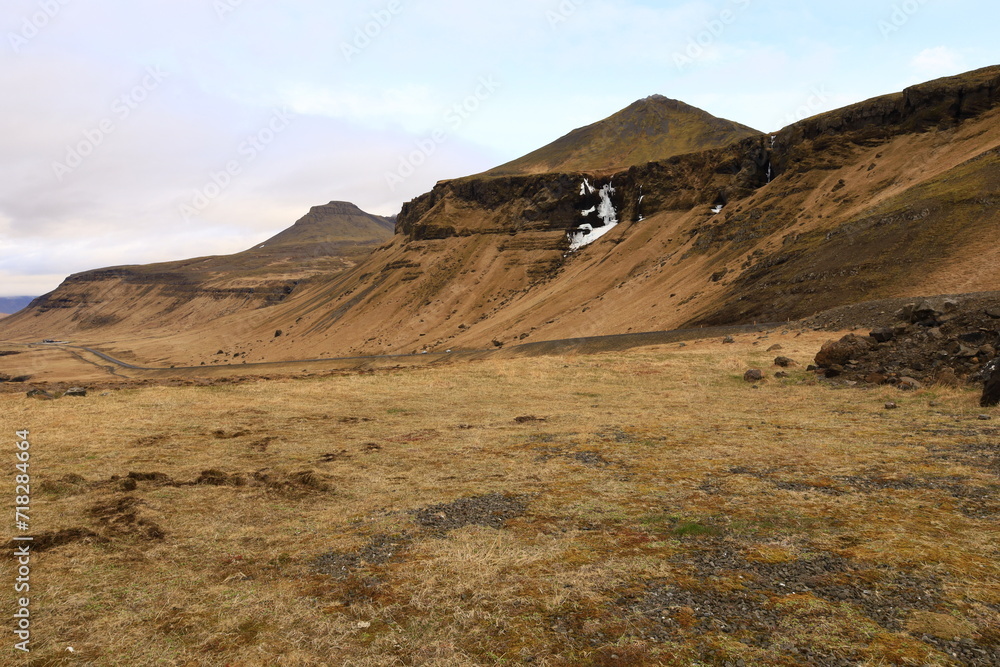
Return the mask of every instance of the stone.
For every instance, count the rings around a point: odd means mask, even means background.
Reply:
[[[790,375],[790,374],[784,371],[780,371],[780,372],[775,373],[774,377],[777,379],[785,379],[791,376]]]
[[[33,389],[27,392],[27,397],[36,399],[41,400],[54,400],[56,396],[44,390],[38,389]]]
[[[836,341],[827,341],[816,355],[816,365],[822,368],[829,368],[833,366],[842,366],[863,356],[874,348],[875,342],[870,338],[853,334],[849,334]]]
[[[756,382],[762,381],[764,377],[763,371],[759,369],[749,369],[744,375],[744,380],[751,383]]]
[[[890,342],[894,339],[896,335],[894,330],[890,328],[882,328],[871,331],[870,336],[879,343],[885,343]]]
[[[881,385],[887,383],[888,377],[882,373],[874,372],[867,375],[864,379],[866,383],[874,385]]]
[[[913,315],[916,308],[916,304],[908,304],[895,313],[895,316],[898,320],[910,323],[913,323]]]
[[[988,308],[983,312],[989,317],[993,319],[1000,319],[1000,308]]]
[[[797,365],[795,361],[787,357],[779,356],[774,361],[774,365],[783,368],[787,368],[792,367]]]
[[[975,357],[978,351],[956,340],[951,342],[946,348],[947,353],[960,358],[968,358]]]
[[[940,323],[940,319],[945,314],[930,302],[925,300],[918,304],[915,308],[912,314],[911,322],[925,326],[932,327]]]
[[[898,409],[898,405],[894,402],[889,402],[885,403],[885,409],[888,410],[893,410]]]
[[[897,386],[905,391],[915,391],[920,389],[924,386],[912,377],[905,376],[899,378]]]
[[[65,392],[63,396],[70,397],[87,397],[87,389],[80,387],[72,387]]]
[[[958,339],[964,343],[967,343],[973,345],[982,345],[986,340],[986,333],[982,331],[975,331],[962,334],[958,336]]]
[[[993,363],[991,369],[990,374],[984,385],[984,390],[980,402],[980,407],[992,407],[1000,404],[1000,364]]]
[[[779,351],[783,350],[783,346],[779,344],[775,344],[770,347],[767,351],[770,352]]]
[[[723,344],[734,344],[735,340],[733,336],[725,336],[723,340]]]
[[[984,421],[992,420],[992,416],[985,414],[980,414],[978,417],[979,420]]]

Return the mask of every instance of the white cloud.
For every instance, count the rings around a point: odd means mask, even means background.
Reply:
[[[29,275],[0,269],[0,297],[40,296],[53,290],[62,282],[66,275],[62,273],[42,275]]]

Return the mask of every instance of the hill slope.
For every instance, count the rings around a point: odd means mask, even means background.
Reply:
[[[512,175],[575,171],[615,171],[679,155],[723,147],[738,140],[761,133],[741,124],[719,118],[682,102],[655,95],[639,101],[606,119],[571,132],[558,140],[523,157],[489,171],[483,175]]]

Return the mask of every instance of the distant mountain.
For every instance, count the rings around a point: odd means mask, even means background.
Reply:
[[[393,237],[394,219],[371,215],[348,202],[332,202],[315,208],[289,228],[253,248],[231,255],[206,257],[146,265],[122,266],[89,271],[69,276],[55,291],[34,300],[30,309],[3,321],[4,336],[16,336],[23,332],[43,332],[46,337],[71,337],[89,329],[113,327],[119,330],[176,332],[214,321],[220,317],[263,308],[282,302],[305,282],[318,276],[329,278],[356,266],[377,247]]]
[[[5,313],[10,314],[15,313],[28,306],[35,297],[23,296],[19,297],[0,297],[0,313]]]
[[[682,102],[655,95],[638,101],[606,119],[573,131],[552,143],[525,156],[486,172],[483,176],[533,174],[553,172],[596,171],[615,171],[675,156],[723,147],[741,139],[761,133],[741,124],[719,118]]]

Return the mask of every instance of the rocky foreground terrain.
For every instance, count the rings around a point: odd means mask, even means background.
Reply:
[[[908,302],[890,316],[883,310],[872,318],[872,309],[886,304],[866,304],[870,320],[879,324],[868,335],[850,334],[839,340],[827,343],[815,358],[815,364],[826,377],[867,384],[897,384],[911,390],[925,384],[950,385],[981,384],[987,380],[1000,353],[1000,294],[978,296],[950,297]],[[862,319],[862,314],[856,308],[827,317],[833,321],[841,321],[845,318]]]

